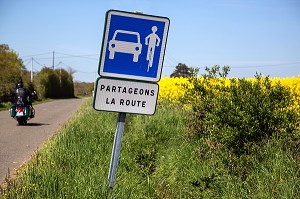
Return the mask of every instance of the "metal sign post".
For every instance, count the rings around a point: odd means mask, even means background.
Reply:
[[[109,186],[111,190],[113,189],[116,179],[117,170],[118,166],[119,159],[121,147],[123,134],[125,125],[126,113],[119,113],[118,116],[117,124],[116,129],[114,140],[114,144],[113,145],[111,158],[109,172],[108,176]]]

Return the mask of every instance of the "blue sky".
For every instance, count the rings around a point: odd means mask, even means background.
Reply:
[[[97,75],[106,11],[113,9],[133,12],[139,10],[146,14],[168,17],[170,21],[170,26],[165,56],[162,76],[169,76],[174,70],[177,63],[183,63],[190,67],[200,67],[200,74],[205,73],[205,66],[211,67],[216,64],[223,66],[227,65],[231,66],[230,77],[254,77],[256,72],[273,77],[281,77],[298,76],[300,72],[300,0],[188,0],[183,1],[159,0],[77,0],[0,0],[0,43],[8,44],[23,60],[29,71],[31,67],[31,58],[34,58],[33,67],[34,71],[39,71],[44,65],[52,67],[52,56],[54,51],[55,67],[71,68],[76,71],[73,79],[79,81],[94,82]]]

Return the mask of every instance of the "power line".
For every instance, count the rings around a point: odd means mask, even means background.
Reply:
[[[43,67],[46,65],[43,65],[33,58],[32,60],[39,65]]]
[[[75,57],[80,58],[81,58],[93,60],[100,60],[97,58],[92,58],[81,56],[71,56],[73,57],[69,56],[68,57],[64,56],[66,57],[55,57],[58,59],[73,58],[77,58]]]
[[[97,72],[92,72],[80,71],[75,69],[76,72],[90,74],[95,73]],[[67,67],[71,67],[70,68],[72,67],[62,62],[59,62],[62,64]]]
[[[63,57],[57,57],[60,58],[72,58],[74,57],[83,58],[97,60],[100,58],[91,58],[91,56],[95,56],[99,57],[99,54],[93,54],[79,55],[73,55],[64,53],[56,52],[58,54],[67,55]]]
[[[70,67],[70,68],[72,67],[67,64],[63,62],[60,62],[61,64],[67,66],[65,67]]]
[[[76,55],[68,54],[60,52],[56,52],[56,53],[69,56],[73,57],[80,56],[80,57],[83,56],[99,56],[99,54],[90,54]]]
[[[230,67],[231,68],[258,68],[269,67],[284,66],[289,65],[300,64],[300,62],[294,62],[290,63],[283,63],[279,64],[265,65],[250,66],[244,66]]]
[[[48,54],[52,54],[52,52],[46,52],[48,53],[43,53],[31,55],[22,56],[21,58],[30,57],[39,56]]]
[[[93,74],[98,72],[94,71],[96,72],[88,72],[80,71],[76,70],[76,72],[88,74]]]
[[[274,64],[263,64],[254,66],[249,64],[246,67],[243,63],[244,66],[233,66],[229,67],[232,69],[247,68],[261,68],[283,66],[291,65],[300,64],[300,60],[295,62],[290,62]],[[75,58],[82,58],[86,59],[99,60],[99,55],[97,54],[88,54],[76,55],[68,54],[60,52],[54,52],[57,54],[63,55],[64,56],[55,57],[56,59]],[[168,63],[162,67],[169,68],[175,68],[180,62],[177,61],[170,51],[166,51],[166,56],[164,61]],[[45,52],[47,53],[42,53],[31,55],[23,56],[23,58],[28,57],[32,57],[32,59],[35,63],[45,68],[45,64],[42,64],[36,60],[49,59],[53,59],[53,56],[36,58],[33,58],[34,56],[51,55],[53,54],[53,52]],[[31,59],[31,58],[29,59],[23,60],[26,62],[25,66],[26,66],[30,63]],[[68,67],[71,67],[63,62],[59,62],[55,67],[59,65],[59,64],[63,64]],[[85,73],[93,73],[95,72],[90,72],[78,71],[76,72]],[[207,66],[203,67],[197,67],[197,68],[201,69],[206,67]],[[93,58],[93,56],[97,56],[97,58]]]
[[[71,56],[73,55],[69,55],[67,56],[55,56],[55,59],[59,59],[72,58],[81,58],[93,60],[99,60],[99,58],[86,57],[89,56],[93,56],[91,55],[75,55]],[[39,60],[53,59],[53,55],[52,57],[48,57],[36,58]]]
[[[172,64],[177,64],[181,62],[178,62],[175,58],[168,49],[167,51],[166,49],[166,54],[165,58],[169,59],[167,60],[172,62],[170,63]]]
[[[99,59],[99,54],[89,54],[75,55],[69,54],[58,52],[55,51],[55,55],[56,54],[66,55],[64,56],[55,57],[56,59],[73,58],[75,57],[88,59],[97,60]],[[52,55],[48,57],[43,57],[37,58],[35,58],[39,60],[44,59],[53,59],[53,51],[51,52],[42,53],[36,54],[23,56],[20,58],[24,58],[23,59],[27,57],[35,57],[45,55]]]
[[[23,65],[26,66],[30,63],[31,63],[31,59],[29,59],[26,64]]]
[[[252,66],[251,65],[245,66],[238,66],[234,67],[233,65],[233,67],[229,65],[231,69],[232,68],[258,68],[271,67],[284,66],[291,65],[300,64],[300,62],[289,62],[287,63],[274,64],[262,65],[264,64],[260,65]],[[165,65],[162,67],[174,67],[174,68],[177,66]],[[205,67],[201,66],[202,67],[196,67],[199,68],[205,68],[206,66]],[[218,65],[220,64],[215,64]]]

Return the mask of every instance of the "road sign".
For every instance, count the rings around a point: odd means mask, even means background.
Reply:
[[[169,19],[165,17],[161,17],[121,11],[111,10],[106,13],[106,21],[103,38],[102,47],[99,65],[99,76],[113,77],[146,81],[155,82],[159,81],[161,74],[163,61],[169,26]]]
[[[158,88],[159,88],[157,83],[150,83],[115,79],[101,77],[96,81],[96,86],[94,98],[94,109],[99,110],[118,112],[129,113],[135,113],[140,114],[153,115],[155,112],[158,93]]]

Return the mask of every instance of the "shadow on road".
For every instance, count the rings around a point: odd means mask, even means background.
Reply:
[[[41,123],[28,123],[25,125],[21,125],[24,126],[40,126],[49,125],[51,124]]]

